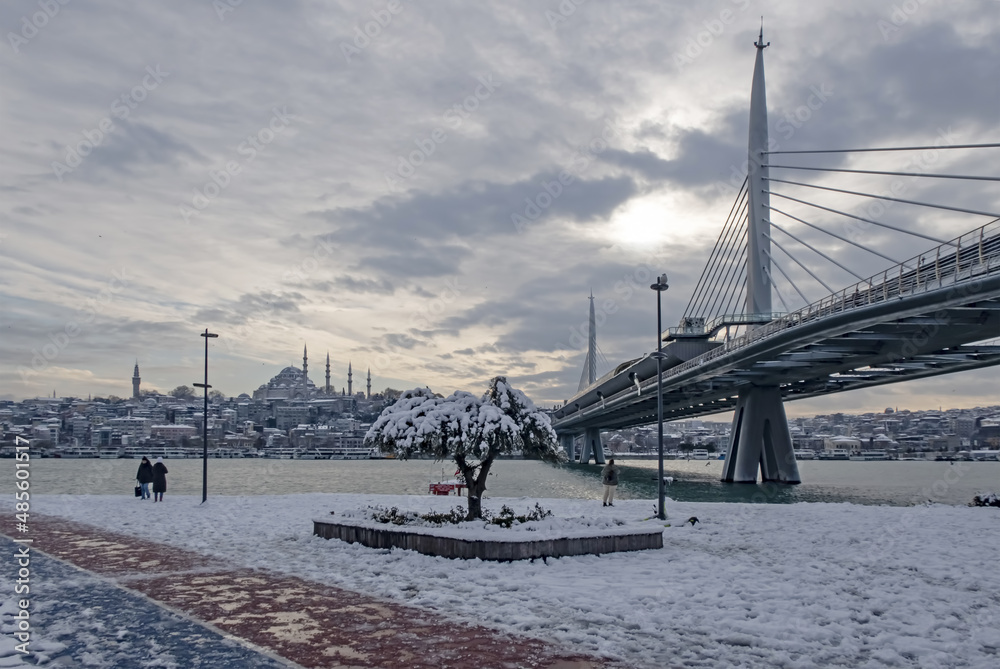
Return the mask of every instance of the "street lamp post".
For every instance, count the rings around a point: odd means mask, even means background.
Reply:
[[[202,504],[207,500],[207,470],[208,466],[207,437],[208,401],[208,391],[211,387],[208,383],[208,344],[209,338],[216,338],[220,335],[214,333],[210,333],[206,327],[204,332],[199,335],[205,338],[205,354],[204,383],[194,383],[194,387],[202,387],[204,391],[203,432],[203,487]]]
[[[649,287],[657,293],[657,350],[655,355],[657,367],[657,402],[658,424],[658,497],[657,518],[662,520],[666,519],[665,504],[664,460],[663,437],[663,408],[662,385],[662,365],[663,355],[662,350],[661,293],[668,289],[667,274],[661,274],[655,283]]]

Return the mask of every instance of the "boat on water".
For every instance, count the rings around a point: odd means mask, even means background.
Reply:
[[[360,447],[346,447],[344,448],[334,449],[334,453],[330,455],[330,459],[355,460],[368,459],[370,454],[371,449]]]
[[[101,447],[98,452],[98,457],[101,459],[117,459],[124,456],[124,449],[120,447]]]
[[[816,459],[816,454],[814,450],[807,449],[794,450],[795,459],[800,460],[812,460]]]
[[[983,449],[979,450],[973,450],[969,452],[969,457],[974,461],[993,461],[1000,460],[1000,451],[996,450],[990,450]]]
[[[273,459],[294,459],[297,449],[286,447],[280,447],[276,448],[271,448],[264,451],[263,457]]]
[[[890,460],[891,458],[886,451],[877,449],[872,450],[862,451],[850,455],[849,458],[852,461],[879,461]]]
[[[80,458],[98,458],[99,456],[98,450],[92,446],[70,446],[61,449],[56,453],[54,457],[75,459]]]
[[[824,460],[850,460],[850,454],[849,450],[840,448],[832,448],[834,449],[829,449],[819,452],[819,459]]]
[[[697,460],[709,460],[709,454],[708,450],[704,449],[693,449],[690,455],[690,459]]]

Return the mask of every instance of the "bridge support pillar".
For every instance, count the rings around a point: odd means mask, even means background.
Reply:
[[[759,468],[762,482],[770,481],[795,484],[801,482],[779,388],[775,386],[762,387],[753,386],[740,391],[734,415],[722,482],[756,483]]]
[[[575,459],[576,452],[575,451],[575,447],[576,435],[569,433],[558,433],[559,442],[566,454],[569,462],[572,463]]]
[[[601,432],[600,428],[586,428],[584,436],[584,442],[581,451],[580,463],[584,464],[588,463],[592,454],[596,464],[605,464],[604,450],[601,440]]]

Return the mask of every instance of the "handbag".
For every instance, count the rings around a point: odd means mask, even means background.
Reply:
[[[135,489],[135,497],[142,497],[142,490],[140,485],[136,485],[134,491]]]

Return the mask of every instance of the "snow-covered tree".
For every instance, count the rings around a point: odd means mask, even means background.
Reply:
[[[553,462],[558,459],[556,438],[546,415],[536,410],[530,400],[519,391],[509,387],[502,376],[492,381],[485,397],[479,398],[465,391],[458,391],[445,398],[437,397],[428,388],[405,391],[396,403],[385,409],[371,427],[365,437],[366,445],[395,453],[398,458],[405,459],[416,454],[428,454],[438,459],[452,458],[466,481],[468,496],[468,516],[470,520],[482,517],[481,501],[490,469],[497,456],[520,450]]]
[[[484,401],[498,407],[519,426],[519,446],[525,458],[545,460],[551,462],[560,462],[565,460],[565,453],[559,448],[556,434],[546,413],[538,410],[530,399],[521,391],[509,385],[505,377],[497,376],[491,380],[490,385],[484,397]]]

